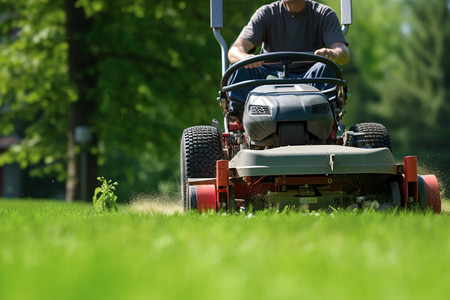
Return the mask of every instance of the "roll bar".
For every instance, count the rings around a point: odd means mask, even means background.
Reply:
[[[222,64],[222,76],[226,70],[228,65],[228,61],[227,56],[228,48],[226,43],[219,30],[223,27],[223,19],[222,0],[210,0],[210,5],[211,27],[213,30],[214,35],[219,44],[221,48]]]
[[[349,27],[352,23],[352,0],[341,0],[341,16],[342,32],[346,35],[349,29]]]

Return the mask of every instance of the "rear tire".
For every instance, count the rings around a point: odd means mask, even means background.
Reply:
[[[418,176],[419,204],[422,209],[430,208],[436,213],[441,213],[441,200],[440,195],[439,184],[437,178],[433,175],[421,175],[423,176]]]
[[[391,146],[389,135],[384,125],[377,123],[361,123],[353,126],[348,130],[350,131],[364,133],[364,140],[366,144],[373,148],[383,148],[385,147],[392,151]]]
[[[182,137],[180,148],[180,160],[181,182],[181,193],[185,211],[192,209],[198,209],[192,206],[188,196],[188,178],[216,178],[216,161],[222,159],[222,148],[220,135],[215,127],[209,126],[194,126],[184,130]]]

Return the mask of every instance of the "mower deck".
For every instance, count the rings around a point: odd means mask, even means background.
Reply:
[[[398,175],[398,167],[389,149],[385,148],[370,149],[333,145],[323,145],[313,146],[309,145],[307,146],[291,146],[262,150],[242,150],[229,162],[230,174],[233,177],[282,175],[302,175],[345,174],[385,174]]]

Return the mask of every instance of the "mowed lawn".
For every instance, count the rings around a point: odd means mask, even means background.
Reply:
[[[260,213],[253,216],[235,215],[164,213],[168,211],[152,208],[150,199],[147,206],[122,206],[117,214],[97,215],[90,204],[69,204],[58,202],[0,200],[0,299],[409,299],[448,299],[450,278],[450,215],[448,202],[444,203],[445,212],[440,215],[417,213],[348,212],[299,214]]]

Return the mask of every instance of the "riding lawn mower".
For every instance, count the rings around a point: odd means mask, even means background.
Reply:
[[[347,83],[343,78],[341,68],[329,59],[309,53],[289,52],[277,52],[257,55],[234,64],[228,68],[226,43],[219,32],[222,27],[222,0],[211,0],[211,27],[222,51],[222,75],[219,100],[224,112],[223,130],[214,119],[212,126],[193,126],[184,130],[180,146],[181,192],[185,210],[209,211],[209,210],[234,212],[251,208],[255,210],[292,208],[309,211],[327,209],[372,207],[376,209],[391,208],[407,209],[412,207],[429,208],[438,214],[442,208],[438,181],[434,175],[417,175],[417,158],[413,156],[404,157],[403,164],[397,164],[392,154],[388,132],[381,123],[359,123],[345,130],[341,122],[344,115],[347,98]],[[280,64],[283,71],[279,78],[256,79],[230,84],[229,79],[236,70],[262,60],[266,64]],[[335,77],[292,79],[288,71],[292,63],[324,63],[335,72]],[[252,87],[241,115],[231,114],[229,107],[229,92],[245,87]],[[345,34],[352,23],[352,0],[341,0],[341,16],[342,29]],[[313,84],[325,84],[331,88],[318,90]]]

